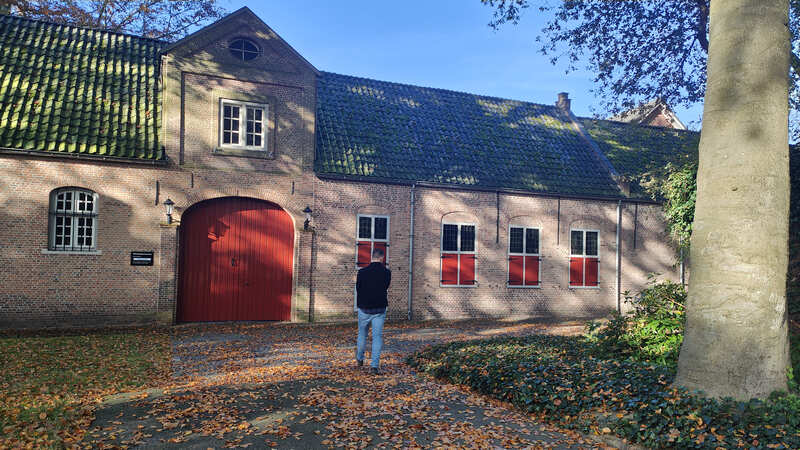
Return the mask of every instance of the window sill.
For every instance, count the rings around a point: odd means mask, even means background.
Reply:
[[[214,155],[223,156],[244,157],[248,158],[267,159],[272,159],[272,154],[265,150],[256,150],[233,148],[216,148],[213,152]]]
[[[86,251],[55,251],[46,249],[42,249],[41,252],[42,254],[63,255],[102,255],[102,251],[98,250]]]
[[[540,289],[542,285],[507,285],[507,288],[512,289]]]
[[[440,284],[439,287],[442,288],[465,288],[469,289],[478,287],[476,282],[475,284],[469,285],[446,285]]]
[[[569,289],[590,289],[599,290],[600,288],[599,284],[598,286],[569,286]]]

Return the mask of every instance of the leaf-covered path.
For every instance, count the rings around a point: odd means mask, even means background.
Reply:
[[[508,406],[458,388],[418,376],[402,362],[406,355],[424,345],[445,341],[539,332],[573,334],[583,329],[580,323],[558,324],[481,322],[441,322],[420,324],[399,323],[387,325],[381,375],[370,375],[367,369],[354,367],[355,325],[250,324],[178,326],[173,337],[172,383],[167,387],[109,397],[96,409],[96,418],[83,443],[93,447],[145,446],[207,448],[241,447],[316,448],[429,448],[433,447],[502,448],[594,448],[599,444],[584,441],[579,435],[547,428]]]

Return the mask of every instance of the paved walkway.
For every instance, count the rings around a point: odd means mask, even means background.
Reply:
[[[111,396],[97,409],[95,421],[84,442],[91,446],[129,446],[181,448],[334,448],[338,447],[355,448],[595,448],[598,444],[540,425],[508,406],[457,387],[418,376],[401,361],[414,350],[430,343],[504,335],[518,335],[538,332],[572,334],[582,331],[582,323],[557,324],[496,322],[417,323],[386,324],[382,375],[374,376],[354,365],[355,325],[251,324],[186,326],[176,328],[173,340],[173,374],[175,384],[169,388]]]

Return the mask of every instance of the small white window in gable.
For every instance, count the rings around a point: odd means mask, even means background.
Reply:
[[[220,103],[220,147],[253,150],[266,150],[266,127],[267,105],[222,99]]]
[[[236,58],[242,61],[248,61],[256,58],[260,53],[259,47],[253,42],[247,39],[239,38],[231,41],[228,48],[232,55]]]

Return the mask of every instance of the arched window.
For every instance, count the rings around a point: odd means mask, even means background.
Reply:
[[[97,225],[98,208],[97,203],[97,194],[89,190],[71,187],[55,189],[50,196],[50,204],[49,249],[53,251],[94,251],[96,247]]]
[[[260,53],[259,47],[253,42],[247,39],[239,38],[231,41],[228,48],[233,56],[242,61],[248,61],[257,57]]]

